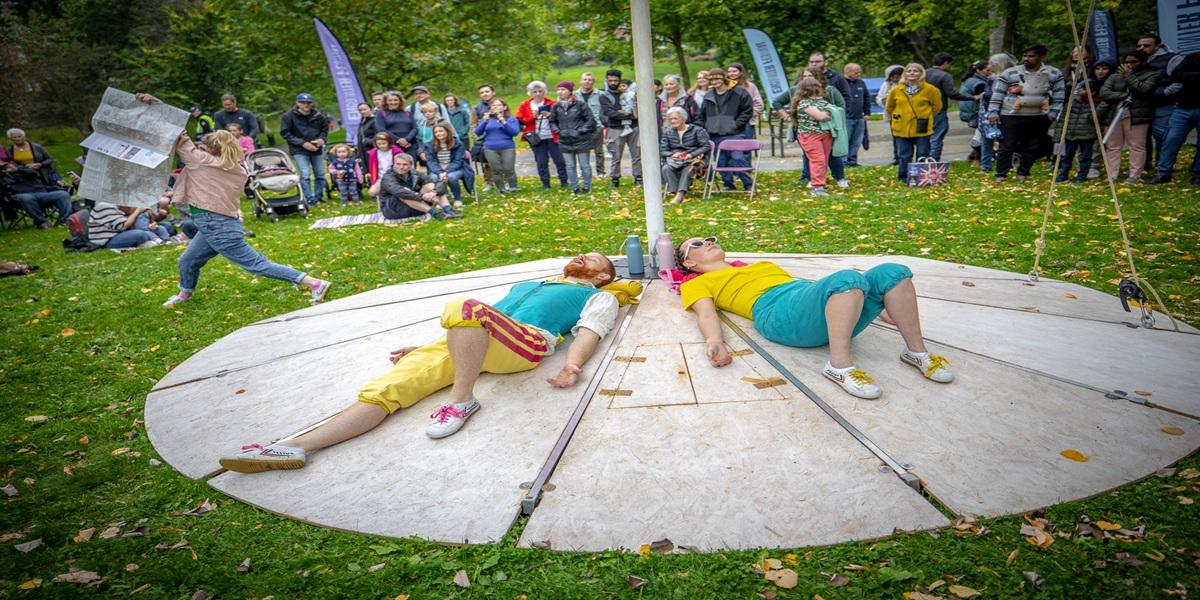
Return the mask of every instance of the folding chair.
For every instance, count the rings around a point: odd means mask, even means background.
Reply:
[[[757,190],[757,179],[760,154],[763,144],[756,139],[752,140],[746,139],[727,139],[722,141],[716,149],[716,155],[710,164],[705,186],[704,200],[710,198],[714,193],[737,192],[742,192],[746,190],[727,190],[719,188],[715,181],[719,173],[752,173],[752,181],[749,200],[752,201]],[[752,166],[744,167],[717,167],[722,152],[752,152],[754,157]]]

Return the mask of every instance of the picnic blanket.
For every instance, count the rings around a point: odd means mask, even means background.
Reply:
[[[346,227],[358,225],[373,224],[383,224],[388,225],[419,221],[420,217],[416,217],[401,219],[386,219],[381,213],[372,213],[368,214],[349,215],[320,219],[310,225],[309,230]]]

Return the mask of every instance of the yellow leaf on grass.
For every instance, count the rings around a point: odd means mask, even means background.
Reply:
[[[947,590],[959,599],[967,599],[981,594],[980,592],[974,589],[960,585],[950,585]]]
[[[797,554],[789,554],[784,555],[783,562],[790,564],[797,564],[798,560],[797,559]]]
[[[72,328],[64,328],[61,332],[62,337],[67,337],[74,336],[77,332]]]
[[[1094,523],[1100,529],[1104,531],[1108,531],[1121,529],[1122,525],[1118,523],[1113,523],[1101,520]]]
[[[160,348],[160,344],[155,344],[149,348],[149,352],[158,352],[156,351]]]
[[[1154,550],[1150,550],[1146,552],[1146,557],[1157,562],[1161,562],[1165,559],[1165,555],[1158,551]]]
[[[41,585],[43,580],[40,578],[34,578],[23,583],[18,586],[20,590],[29,590],[39,588]]]
[[[650,544],[644,544],[639,548],[638,553],[643,556],[647,556],[651,553]]]
[[[1069,449],[1061,452],[1060,454],[1064,457],[1077,462],[1088,462],[1089,458],[1085,455],[1078,451],[1073,449]]]
[[[1185,431],[1178,427],[1170,426],[1162,427],[1161,431],[1166,434],[1176,436],[1184,435]]]
[[[1054,537],[1042,530],[1038,530],[1034,536],[1026,537],[1025,540],[1032,545],[1043,548],[1047,548],[1054,543]]]
[[[1011,566],[1019,554],[1019,550],[1013,550],[1008,556],[1005,562],[1005,566]]]

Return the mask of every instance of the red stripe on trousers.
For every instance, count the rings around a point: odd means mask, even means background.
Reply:
[[[463,319],[478,321],[483,328],[488,331],[491,336],[505,347],[526,360],[536,363],[540,362],[548,348],[545,339],[539,334],[533,332],[492,307],[475,300],[466,300],[463,305]],[[526,340],[526,346],[522,346],[518,340],[513,338],[534,338]],[[512,338],[502,335],[496,330],[501,330],[510,334]]]

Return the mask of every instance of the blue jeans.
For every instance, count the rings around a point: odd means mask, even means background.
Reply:
[[[447,187],[450,187],[454,201],[461,201],[462,197],[462,187],[465,186],[469,192],[473,192],[474,188],[474,170],[470,167],[468,163],[464,163],[464,168],[454,171],[447,171]]]
[[[134,228],[140,230],[144,230],[148,231],[158,239],[165,240],[169,238],[171,234],[166,227],[158,223],[151,225],[150,217],[147,212],[142,212],[135,220]]]
[[[300,283],[305,274],[291,267],[273,263],[249,245],[245,239],[242,224],[237,218],[211,212],[194,214],[192,218],[198,230],[179,260],[179,290],[191,292],[195,290],[201,269],[208,261],[219,254],[250,273],[293,283]]]
[[[1087,181],[1087,175],[1091,168],[1093,156],[1094,140],[1080,141],[1066,140],[1063,149],[1059,172],[1055,181],[1061,182],[1066,181],[1070,172],[1071,166],[1077,154],[1079,165],[1075,180],[1079,182]]]
[[[947,112],[943,111],[935,115],[933,119],[933,133],[930,140],[929,156],[938,161],[941,161],[942,150],[944,145],[944,141],[949,129],[949,121]]]
[[[992,171],[995,154],[995,140],[985,138],[982,141],[980,147],[980,166],[982,171]]]
[[[1150,171],[1155,165],[1154,157],[1156,151],[1160,157],[1168,132],[1171,116],[1176,109],[1174,104],[1156,107],[1154,118],[1147,134],[1145,171]]]
[[[60,224],[65,222],[71,213],[71,202],[69,193],[61,190],[12,194],[12,198],[17,203],[30,215],[37,227],[48,222],[41,207],[53,207],[59,212],[58,223]]]
[[[920,137],[910,138],[898,137],[894,138],[897,146],[898,158],[898,176],[901,181],[907,181],[908,173],[908,165],[916,159],[922,158],[930,156],[930,136],[922,136]]]
[[[568,184],[568,179],[564,159],[557,143],[549,137],[530,147],[533,151],[538,174],[544,190],[551,187],[551,181],[548,163],[552,160],[555,164],[560,183],[565,188]]]
[[[848,117],[846,123],[849,140],[849,150],[848,154],[845,158],[845,165],[858,165],[858,152],[862,144],[865,130],[865,122],[863,118]]]
[[[750,163],[748,154],[744,152],[721,152],[717,167],[748,167]],[[721,142],[728,139],[745,139],[744,134],[716,135],[710,138],[716,148]],[[735,174],[743,185],[743,189],[749,189],[752,184],[752,178],[746,173],[740,172]],[[734,189],[733,173],[721,173],[721,179],[726,189]]]
[[[104,247],[110,249],[122,249],[135,247],[143,243],[156,239],[155,235],[146,229],[140,229],[134,228],[122,232],[109,239]]]
[[[566,165],[568,185],[574,192],[579,190],[590,191],[592,180],[592,171],[589,158],[590,150],[582,152],[564,152],[563,155]]]
[[[1170,175],[1173,171],[1178,154],[1191,130],[1196,129],[1200,136],[1200,109],[1191,109],[1175,108],[1170,117],[1167,133],[1161,147],[1156,165],[1159,174],[1165,176]],[[1193,160],[1190,171],[1194,175],[1200,175],[1200,150]]]
[[[292,157],[299,172],[301,189],[305,200],[308,204],[314,204],[322,199],[325,185],[325,169],[324,156],[318,153],[313,155],[305,154],[293,154]],[[312,181],[314,177],[316,182],[314,187]]]

